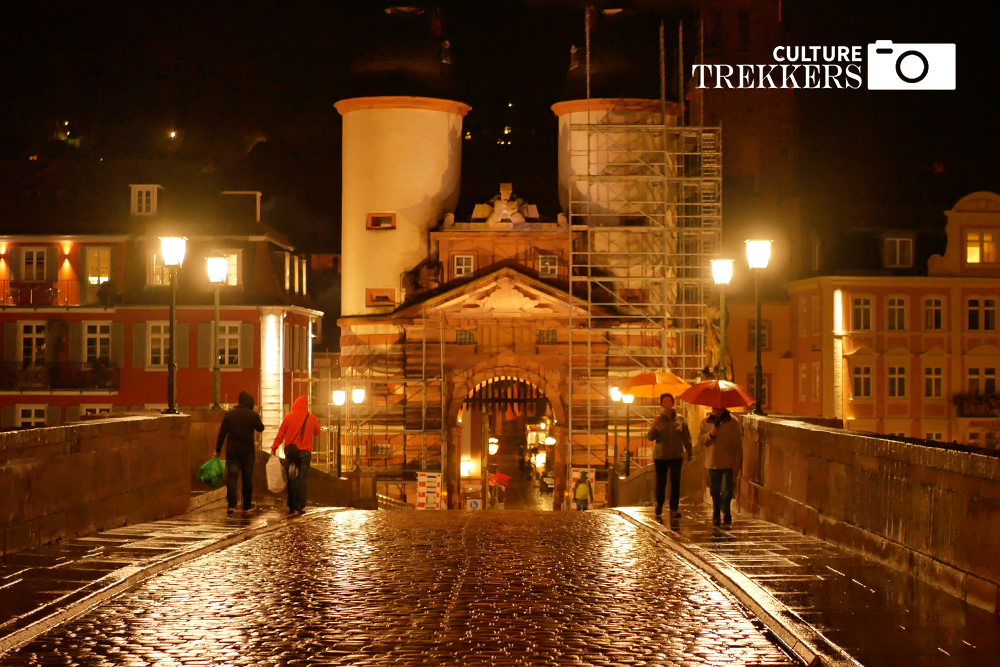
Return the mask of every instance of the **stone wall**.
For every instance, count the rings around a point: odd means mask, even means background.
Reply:
[[[632,467],[629,478],[618,480],[618,488],[617,507],[654,505],[655,501],[655,470],[653,464],[640,467]],[[681,498],[688,500],[700,500],[704,497],[707,486],[707,474],[705,468],[705,450],[695,441],[692,461],[685,460],[682,468],[681,487]],[[669,501],[669,481],[664,493]]]
[[[996,452],[930,445],[923,441],[902,441],[779,419],[747,416],[743,420],[745,461],[740,494],[741,508],[763,519],[795,528],[876,559],[995,613],[997,609],[1000,578],[1000,457]]]
[[[135,416],[0,433],[0,529],[3,553],[8,554],[58,540],[119,526],[174,516],[187,510],[191,489],[187,440],[190,419],[179,416]]]

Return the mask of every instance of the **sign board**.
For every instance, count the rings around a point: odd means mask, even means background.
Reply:
[[[482,500],[477,498],[466,498],[466,509],[473,510],[478,510],[482,508]]]
[[[418,472],[417,479],[417,510],[437,510],[441,509],[441,500],[440,495],[442,474],[430,472]]]
[[[571,468],[571,478],[569,486],[570,496],[570,505],[571,511],[577,511],[577,506],[575,496],[573,492],[577,481],[580,477],[582,472],[586,472],[592,488],[595,486],[595,472],[593,468]],[[595,490],[595,497],[596,495],[596,488]]]

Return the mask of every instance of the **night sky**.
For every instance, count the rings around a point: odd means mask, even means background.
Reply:
[[[6,6],[0,24],[0,159],[25,159],[31,154],[58,155],[62,150],[74,157],[169,157],[234,164],[262,188],[297,201],[309,220],[293,237],[332,249],[338,246],[340,118],[331,104],[346,94],[351,57],[365,47],[367,18],[384,4],[343,2],[281,3],[215,1],[204,3],[20,3]],[[803,208],[849,224],[860,206],[922,207],[942,211],[964,194],[979,189],[1000,190],[1000,134],[994,106],[998,60],[995,33],[999,10],[978,5],[884,2],[791,2],[782,5],[788,44],[864,45],[879,38],[902,42],[955,42],[958,57],[957,92],[803,91],[796,95],[800,111],[800,178]],[[552,0],[533,2],[441,2],[447,35],[451,40],[461,100],[474,106],[465,123],[477,138],[465,144],[463,201],[487,200],[501,180],[513,180],[515,191],[553,216],[556,211],[556,120],[548,107],[562,96],[570,43],[582,27],[582,2]],[[507,124],[516,126],[518,143],[502,152],[487,137]],[[80,147],[69,150],[51,138],[61,127],[80,139]],[[635,6],[672,12],[685,3],[635,2]]]

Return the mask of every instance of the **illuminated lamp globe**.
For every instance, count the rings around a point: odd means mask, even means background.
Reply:
[[[226,255],[222,257],[211,257],[207,258],[207,269],[210,282],[214,284],[221,284],[227,281],[229,270],[229,259]]]
[[[618,386],[614,386],[609,389],[610,396],[613,401],[617,402],[621,401],[622,395],[620,390]]]
[[[634,396],[630,394],[622,394],[621,398],[624,403],[629,404],[633,403],[634,399]]]
[[[494,437],[490,437],[488,443],[488,451],[491,456],[497,454],[499,448],[498,439]]]
[[[749,268],[754,269],[766,269],[768,264],[771,247],[771,240],[747,240],[745,243],[746,247],[746,251]]]
[[[365,398],[365,390],[362,388],[356,388],[352,389],[351,396],[354,404],[359,404],[363,402]]]
[[[334,404],[339,407],[344,405],[346,401],[346,391],[342,390],[334,390],[332,393],[332,399]]]
[[[545,438],[544,444],[547,445],[553,445],[557,442],[556,438],[550,436]]]
[[[183,265],[186,249],[186,238],[180,237],[161,237],[161,251],[164,265],[169,266],[175,266],[179,267]]]
[[[720,259],[711,261],[714,284],[724,285],[728,285],[731,281],[733,270],[733,260],[725,259]]]

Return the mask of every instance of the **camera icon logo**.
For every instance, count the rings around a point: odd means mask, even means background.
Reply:
[[[867,46],[868,90],[954,90],[956,86],[956,44],[895,44],[890,40],[879,40]]]

